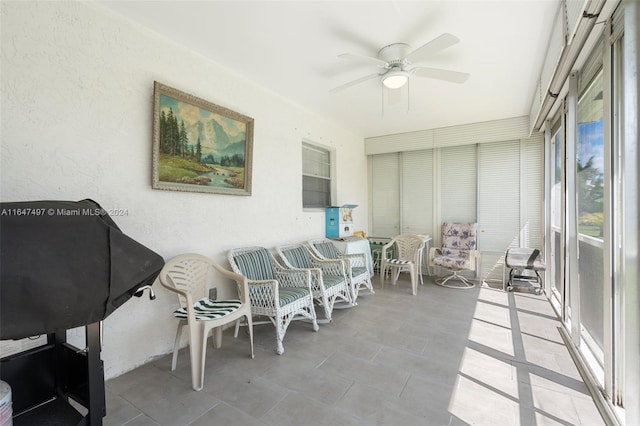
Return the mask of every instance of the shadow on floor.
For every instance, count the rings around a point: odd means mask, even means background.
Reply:
[[[559,323],[545,297],[534,294],[504,291],[484,285],[470,290],[455,290],[434,285],[428,276],[416,295],[412,297],[408,278],[402,276],[395,287],[386,282],[384,289],[379,289],[379,278],[375,277],[376,294],[362,294],[356,307],[335,310],[333,323],[321,325],[320,332],[313,332],[309,324],[294,322],[285,336],[285,354],[275,355],[275,331],[269,324],[255,327],[256,358],[250,360],[247,334],[234,338],[231,330],[225,331],[222,349],[208,348],[204,389],[200,392],[192,392],[188,349],[181,350],[176,371],[170,371],[171,355],[166,355],[153,362],[107,382],[107,415],[104,425],[384,425],[599,425],[604,424],[558,332]]]

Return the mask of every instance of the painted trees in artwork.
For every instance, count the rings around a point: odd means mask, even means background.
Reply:
[[[160,148],[162,153],[174,156],[187,157],[193,157],[200,161],[196,154],[198,149],[194,150],[189,142],[183,119],[179,123],[171,108],[168,113],[162,112],[160,118]]]
[[[230,167],[244,167],[245,158],[244,155],[236,153],[232,154],[224,154],[214,155],[212,152],[204,156],[202,143],[199,136],[195,144],[190,144],[187,132],[185,127],[184,120],[179,121],[170,107],[168,113],[163,110],[160,115],[160,150],[162,154],[173,156],[187,158],[202,163],[215,164]]]

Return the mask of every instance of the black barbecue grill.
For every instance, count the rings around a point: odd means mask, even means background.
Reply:
[[[14,425],[101,425],[105,412],[104,372],[101,358],[101,321],[129,299],[151,286],[164,264],[162,257],[124,234],[104,210],[92,200],[76,201],[45,201],[0,203],[0,340],[19,339],[40,335],[47,335],[47,344],[0,359],[0,378],[12,387]],[[66,330],[85,326],[86,348],[77,348],[66,342]],[[87,414],[81,413],[69,404],[69,398],[86,408]]]

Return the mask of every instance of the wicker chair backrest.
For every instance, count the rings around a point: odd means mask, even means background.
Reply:
[[[313,265],[311,261],[310,255],[307,249],[302,246],[294,246],[296,247],[287,248],[282,251],[287,260],[290,264],[296,268],[313,268]]]
[[[336,247],[330,241],[325,242],[315,243],[314,245],[317,251],[324,257],[328,259],[339,259],[340,255]]]
[[[262,280],[275,279],[275,273],[271,259],[271,256],[267,249],[261,248],[256,250],[240,254],[234,257],[235,262],[242,274],[251,280]]]

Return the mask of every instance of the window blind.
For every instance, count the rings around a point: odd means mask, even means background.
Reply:
[[[431,150],[403,152],[402,163],[402,233],[424,234],[433,235],[433,154]]]
[[[476,222],[477,170],[476,145],[459,146],[442,148],[440,162],[441,177],[440,182],[441,222]]]
[[[400,203],[399,153],[377,155],[373,156],[371,165],[372,169],[372,213],[371,236],[378,237],[393,237],[399,233],[400,225],[399,217]]]

